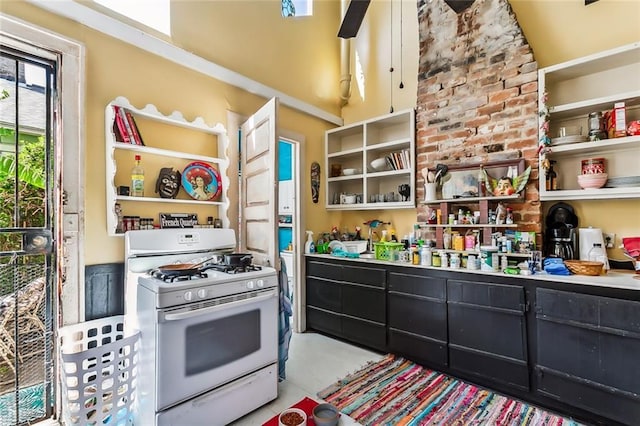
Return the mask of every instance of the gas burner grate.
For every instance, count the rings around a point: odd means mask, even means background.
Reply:
[[[222,272],[230,274],[236,274],[248,272],[258,271],[262,270],[262,266],[256,265],[235,266],[224,264],[217,264],[213,265],[207,265],[205,269],[211,269]]]
[[[182,271],[178,273],[169,273],[171,274],[164,273],[158,269],[154,269],[148,273],[153,277],[168,283],[170,283],[190,280],[194,279],[205,278],[208,276],[204,272],[198,271]]]

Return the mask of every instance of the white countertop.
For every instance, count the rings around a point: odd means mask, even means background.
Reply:
[[[640,290],[640,275],[630,270],[615,270],[609,271],[606,275],[598,276],[574,275],[554,275],[546,274],[524,275],[513,275],[500,272],[493,272],[477,270],[461,269],[463,268],[456,269],[416,265],[407,263],[393,262],[368,258],[345,258],[333,256],[326,254],[308,254],[305,256],[327,259],[343,260],[367,263],[374,263],[395,266],[400,266],[466,273],[477,275],[488,275],[504,277],[508,277],[516,279],[531,279],[557,282],[615,288],[630,290]]]

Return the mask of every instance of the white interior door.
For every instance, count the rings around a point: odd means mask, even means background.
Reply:
[[[241,127],[241,171],[242,175],[240,203],[241,215],[239,238],[239,247],[242,252],[247,252],[253,254],[253,263],[266,266],[271,266],[279,269],[277,238],[277,228],[278,190],[277,186],[278,142],[276,125],[277,119],[278,98],[272,98],[259,110],[245,121]]]

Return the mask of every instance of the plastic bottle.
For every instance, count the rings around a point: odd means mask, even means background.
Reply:
[[[430,247],[426,246],[422,246],[420,250],[420,264],[424,266],[431,266],[432,264],[432,255]]]
[[[141,165],[141,155],[135,155],[135,164],[131,172],[131,190],[130,195],[136,197],[144,197],[144,171]]]
[[[304,247],[305,254],[315,253],[315,244],[313,240],[313,231],[308,230],[306,231],[307,235],[307,240],[305,244],[305,249]]]
[[[598,262],[603,262],[603,270],[608,269],[608,259],[606,254],[603,248],[601,243],[594,243],[588,254],[589,261]]]

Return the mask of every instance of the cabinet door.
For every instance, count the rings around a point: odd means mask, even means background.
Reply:
[[[381,350],[386,350],[386,270],[375,267],[363,267],[352,265],[345,265],[341,270],[342,284],[341,288],[342,304],[342,330],[345,338]]]
[[[536,367],[537,392],[547,396],[629,425],[637,424],[640,417],[640,367],[638,362],[640,351],[640,302],[539,288],[536,293],[537,361]]]
[[[390,272],[388,287],[388,328],[389,350],[394,353],[398,353],[418,362],[436,366],[448,366],[447,345],[447,326],[446,283],[445,279],[395,272]]]
[[[293,180],[287,180],[285,181],[279,181],[278,186],[279,190],[278,205],[279,214],[293,214],[294,190]]]
[[[522,286],[451,280],[447,282],[449,330],[449,359],[451,368],[472,375],[478,376],[513,387],[529,390],[529,383],[525,311],[525,292]]]

